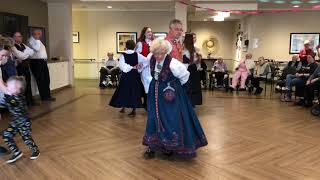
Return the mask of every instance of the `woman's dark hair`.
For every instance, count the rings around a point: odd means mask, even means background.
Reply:
[[[194,61],[194,57],[195,49],[193,41],[193,34],[189,33],[187,33],[186,35],[185,33],[184,44],[185,49],[187,49],[189,51],[190,55],[190,61],[192,62]]]
[[[142,42],[145,41],[146,37],[145,35],[146,31],[150,28],[151,29],[150,27],[144,27],[141,31],[139,39],[138,37],[138,42]]]
[[[130,40],[126,41],[126,49],[129,50],[134,50],[136,45],[136,44],[133,40]]]

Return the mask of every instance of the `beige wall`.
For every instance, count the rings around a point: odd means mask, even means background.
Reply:
[[[208,38],[212,37],[217,38],[219,48],[216,54],[214,54],[214,57],[222,57],[226,59],[234,59],[235,41],[235,28],[237,24],[236,22],[232,21],[229,21],[225,22],[189,22],[189,24],[188,28],[193,32],[197,34],[197,41],[196,46],[200,48],[204,58],[208,55],[202,52],[202,45]]]
[[[74,52],[74,58],[78,58],[82,59],[93,58],[100,60],[106,56],[106,52],[109,51],[115,52],[115,55],[118,57],[116,53],[116,32],[137,32],[138,36],[143,26],[150,26],[154,32],[168,32],[168,23],[174,16],[174,12],[125,12],[115,11],[111,12],[105,11],[73,11],[73,31],[79,31],[80,35],[80,43],[76,44],[73,44]]]
[[[47,43],[49,42],[48,29],[48,11],[47,4],[38,0],[0,0],[2,1],[6,1],[1,3],[0,7],[0,11],[2,12],[6,12],[16,14],[27,16],[29,17],[29,26],[45,27],[46,29],[46,33]]]
[[[290,39],[290,33],[296,33],[303,32],[308,33],[320,32],[320,23],[318,23],[320,16],[319,12],[297,12],[293,13],[267,14],[256,15],[245,18],[243,22],[244,26],[244,31],[248,32],[248,36],[250,41],[249,49],[253,54],[255,59],[259,57],[259,56],[263,56],[277,60],[289,60],[291,56],[289,53]],[[258,39],[258,48],[254,49],[252,47],[252,43],[254,38]]]

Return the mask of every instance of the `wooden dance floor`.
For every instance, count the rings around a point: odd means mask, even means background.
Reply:
[[[142,110],[138,110],[136,118],[131,119],[125,114],[119,114],[117,110],[106,105],[113,93],[113,89],[101,90],[91,87],[76,86],[78,87],[66,89],[56,94],[58,101],[52,104],[48,103],[30,110],[33,120],[33,135],[41,150],[41,154],[38,160],[32,162],[28,158],[30,153],[19,136],[15,137],[25,156],[12,165],[6,165],[5,161],[8,157],[0,157],[0,180],[70,180],[115,180],[119,179],[128,180],[132,179],[143,180],[181,180],[197,179],[220,180],[300,180],[304,179],[313,180],[320,180],[320,118],[314,117],[306,109],[279,102],[277,98],[271,99],[257,98],[253,96],[248,96],[246,92],[241,92],[239,96],[216,91],[204,91],[204,105],[195,109],[207,136],[209,145],[198,151],[198,157],[190,160],[173,159],[167,159],[163,156],[150,160],[144,160],[142,156],[145,148],[141,143],[146,121],[146,113]],[[8,121],[0,121],[0,127],[3,129]],[[4,145],[1,140],[0,145]]]

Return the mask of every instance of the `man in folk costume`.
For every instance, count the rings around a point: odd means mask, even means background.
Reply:
[[[172,49],[170,55],[171,57],[176,59],[180,61],[181,62],[183,62],[183,46],[182,42],[183,26],[181,21],[177,19],[173,19],[169,24],[169,32],[166,38],[167,41],[169,41],[172,47]]]
[[[23,43],[23,38],[21,33],[20,32],[16,32],[13,36],[15,43],[14,47],[12,47],[12,51],[17,65],[17,72],[19,76],[24,76],[26,81],[25,98],[26,96],[27,105],[32,106],[37,105],[34,101],[33,99],[31,86],[31,82],[30,63],[30,57],[33,56],[34,52],[33,50]]]

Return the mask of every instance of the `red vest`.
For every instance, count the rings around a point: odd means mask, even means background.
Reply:
[[[142,43],[142,50],[141,55],[145,56],[146,58],[150,52],[150,48],[148,44],[149,43],[147,43],[144,41],[140,42]]]

